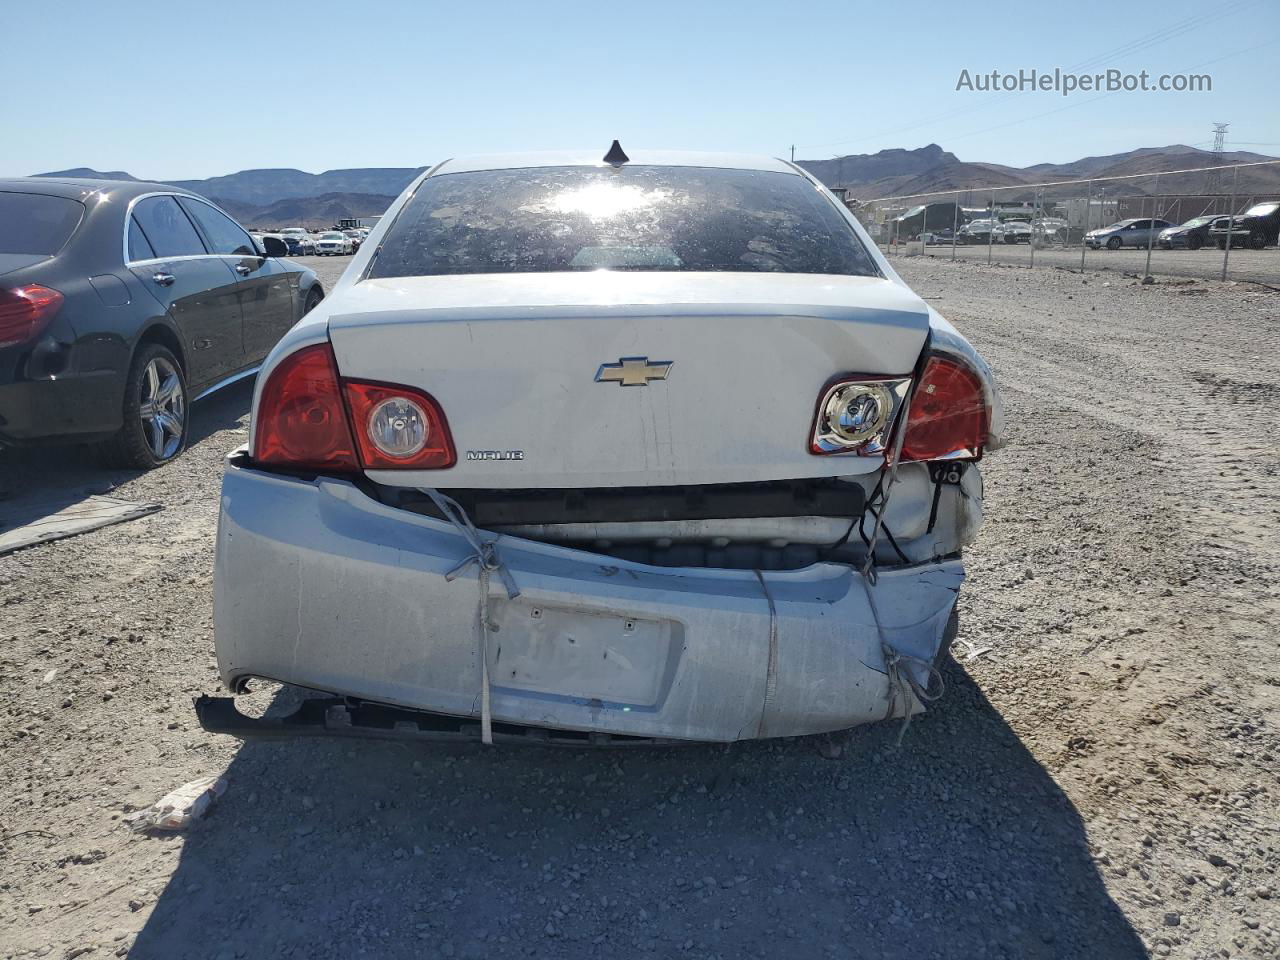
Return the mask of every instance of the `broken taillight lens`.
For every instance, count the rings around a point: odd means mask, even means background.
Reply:
[[[817,455],[849,454],[867,456],[885,453],[900,405],[910,383],[909,378],[850,374],[838,377],[828,383],[819,396],[810,443],[810,452]]]
[[[988,441],[990,412],[981,380],[977,373],[957,358],[938,354],[930,354],[919,383],[913,392],[900,459],[904,461],[920,461],[942,459],[977,459]]]

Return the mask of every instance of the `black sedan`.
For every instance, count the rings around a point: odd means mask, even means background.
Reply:
[[[0,182],[0,444],[15,445],[48,441],[101,441],[112,462],[139,468],[152,468],[177,456],[186,445],[190,402],[254,372],[283,333],[324,297],[315,273],[283,258],[288,250],[278,238],[265,237],[260,245],[218,207],[195,194],[157,184],[95,180],[20,178]]]
[[[1183,248],[1197,250],[1204,246],[1208,240],[1208,233],[1216,218],[1212,216],[1199,216],[1191,219],[1180,225],[1166,228],[1158,235],[1158,242],[1161,247],[1166,249]]]

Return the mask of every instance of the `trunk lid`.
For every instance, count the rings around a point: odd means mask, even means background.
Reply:
[[[49,255],[39,254],[9,253],[0,253],[0,276],[10,274],[50,259]]]
[[[912,371],[929,329],[927,306],[904,286],[879,278],[786,274],[602,272],[478,275],[367,280],[340,291],[330,303],[329,333],[342,377],[416,386],[437,399],[449,422],[459,460],[452,469],[431,471],[368,471],[370,478],[389,485],[499,488],[635,486],[722,483],[858,474],[879,468],[880,458],[813,456],[808,447],[818,394],[832,377],[846,373],[901,375]],[[666,378],[630,386],[623,383],[660,372],[667,362]]]

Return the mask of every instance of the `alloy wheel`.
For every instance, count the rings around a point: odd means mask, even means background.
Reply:
[[[185,398],[181,380],[175,367],[167,360],[156,356],[147,364],[142,377],[139,410],[145,440],[156,461],[168,460],[178,452],[184,435],[186,411]]]

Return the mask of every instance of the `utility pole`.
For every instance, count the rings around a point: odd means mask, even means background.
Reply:
[[[1214,141],[1211,165],[1215,167],[1222,167],[1224,160],[1225,136],[1230,123],[1214,122]],[[1206,194],[1216,196],[1221,190],[1222,172],[1219,168],[1209,171]]]

